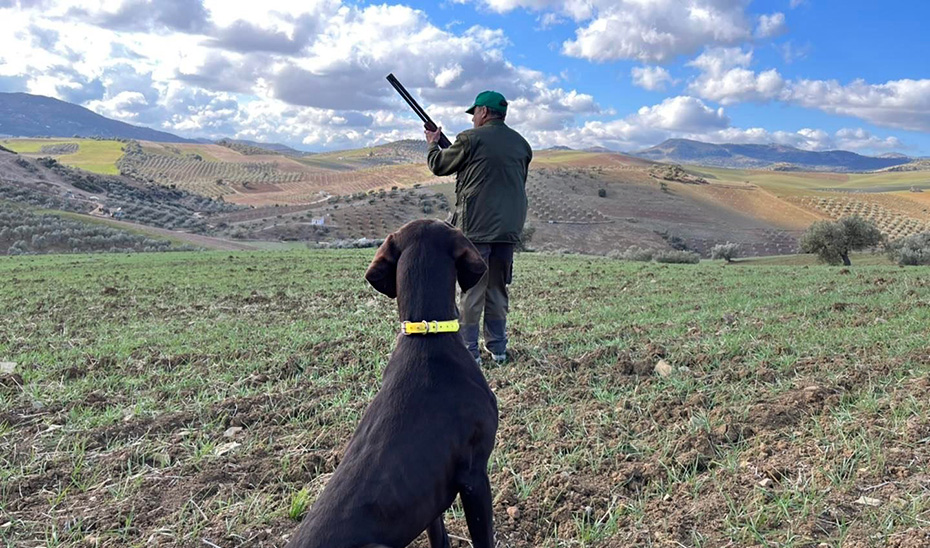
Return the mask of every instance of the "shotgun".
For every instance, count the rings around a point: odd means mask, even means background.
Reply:
[[[423,109],[391,72],[386,78],[389,82],[419,117],[424,123],[425,129],[429,131],[436,131],[437,126]],[[452,144],[444,134],[440,133],[438,144],[441,148],[448,148]]]

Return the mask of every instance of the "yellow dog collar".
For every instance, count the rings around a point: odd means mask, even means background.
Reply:
[[[405,321],[401,323],[401,333],[405,335],[424,334],[455,332],[459,332],[459,324],[458,320],[451,320],[447,321],[423,321],[417,322]]]

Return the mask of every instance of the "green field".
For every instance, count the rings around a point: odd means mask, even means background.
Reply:
[[[101,174],[114,175],[119,173],[116,163],[123,154],[123,143],[116,141],[104,141],[88,139],[5,139],[0,141],[0,145],[19,153],[34,156],[50,156],[54,157],[63,164]],[[43,154],[41,150],[43,146],[50,146],[68,144],[79,144],[77,153],[61,155]]]
[[[662,265],[531,254],[518,256],[512,295],[512,365],[484,370],[499,400],[501,420],[491,471],[499,545],[516,547],[657,546],[904,547],[930,544],[930,342],[930,284],[925,269],[889,267]],[[328,476],[378,384],[395,338],[395,303],[369,289],[361,276],[374,250],[342,252],[187,253],[0,258],[0,362],[16,362],[15,373],[0,376],[0,539],[8,546],[281,546]],[[467,537],[462,511],[457,505],[445,517],[451,534]],[[665,377],[652,372],[660,358],[672,366]]]
[[[687,166],[689,172],[702,176],[715,183],[752,183],[779,195],[796,195],[809,194],[820,191],[833,190],[853,191],[857,190],[873,192],[906,190],[912,186],[930,189],[930,171],[861,173],[839,173],[793,172],[730,169],[699,166]]]
[[[750,257],[736,260],[731,265],[736,266],[749,265],[756,266],[814,266],[823,264],[815,254],[800,254],[757,257]],[[850,258],[853,266],[890,266],[895,264],[887,254],[879,252],[865,252],[861,253],[851,253]]]

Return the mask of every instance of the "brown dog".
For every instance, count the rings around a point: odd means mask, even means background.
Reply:
[[[460,494],[474,548],[493,548],[492,500],[487,466],[499,423],[495,397],[457,331],[416,335],[398,335],[395,349],[385,369],[381,389],[370,404],[354,434],[335,473],[287,546],[294,548],[404,548],[426,529],[432,548],[449,547],[449,540],[441,517]],[[423,220],[411,222],[386,238],[364,276],[377,291],[397,300],[401,322],[443,321],[456,319],[455,280],[465,291],[479,281],[487,268],[477,250],[460,231],[441,221]]]

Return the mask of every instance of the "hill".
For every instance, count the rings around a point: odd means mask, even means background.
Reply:
[[[606,254],[637,246],[659,250],[684,246],[706,257],[715,244],[740,243],[743,257],[795,253],[799,236],[813,221],[856,213],[874,221],[891,240],[930,230],[930,192],[926,171],[886,171],[862,173],[838,173],[685,167],[663,164],[625,154],[556,149],[536,152],[527,183],[529,202],[528,225],[535,230],[531,246],[539,250]],[[119,179],[144,188],[184,191],[222,203],[243,206],[233,211],[151,211],[135,220],[161,228],[183,228],[190,221],[200,234],[237,240],[237,244],[280,242],[331,243],[346,239],[380,239],[406,222],[421,217],[445,218],[455,199],[451,178],[434,178],[425,165],[425,142],[417,140],[400,141],[374,147],[301,156],[286,156],[245,144],[125,142],[78,139],[7,139],[0,144],[21,154],[23,161],[52,155],[59,163],[123,176]]]
[[[511,364],[483,369],[502,412],[489,470],[498,543],[509,548],[560,547],[927,547],[930,543],[928,492],[930,461],[930,359],[926,331],[930,287],[923,269],[882,266],[853,268],[692,265],[657,265],[542,254],[517,254],[513,289]],[[0,373],[0,454],[4,455],[4,518],[13,524],[1,533],[8,546],[282,546],[330,478],[352,433],[378,387],[396,335],[395,302],[375,293],[362,279],[374,250],[300,252],[18,257],[0,260],[0,325],[5,373]],[[469,536],[459,507],[445,515],[452,536]]]
[[[288,156],[301,156],[313,154],[313,153],[298,150],[283,144],[275,143],[266,143],[240,139],[225,138],[216,141],[216,144],[229,147],[244,153],[245,154],[259,154],[271,152]]]
[[[922,158],[910,160],[907,163],[886,168],[884,171],[930,171],[930,159]]]
[[[23,93],[0,93],[0,135],[27,137],[49,136],[60,137],[82,136],[118,139],[132,139],[162,142],[194,142],[169,133],[129,124],[104,117],[83,107],[53,98]]]
[[[4,150],[11,151],[32,158],[51,157],[61,161],[69,166],[104,175],[114,175],[119,173],[117,162],[123,156],[125,143],[120,141],[96,139],[54,139],[21,138],[17,139],[0,139],[0,143]]]
[[[669,139],[658,145],[638,152],[633,155],[656,161],[719,167],[747,169],[764,169],[850,172],[863,171],[872,171],[908,163],[911,159],[902,155],[887,155],[880,157],[865,156],[843,150],[825,151],[808,151],[782,145],[724,144],[714,144],[684,139]]]
[[[211,220],[214,216],[239,211],[244,208],[178,189],[144,182],[129,177],[100,175],[66,166],[51,158],[32,159],[26,156],[0,151],[0,203],[19,207],[17,218],[32,219],[36,225],[52,225],[48,219],[34,219],[32,213],[54,212],[73,221],[106,226],[198,246],[231,249],[242,249],[250,247],[233,242],[220,241],[208,236],[216,231]],[[95,247],[79,242],[66,247],[61,241],[51,245],[29,247],[26,251],[37,252],[87,250],[109,250],[108,240]],[[7,235],[0,239],[0,255],[9,253],[10,244],[23,239],[24,233],[15,237]]]

